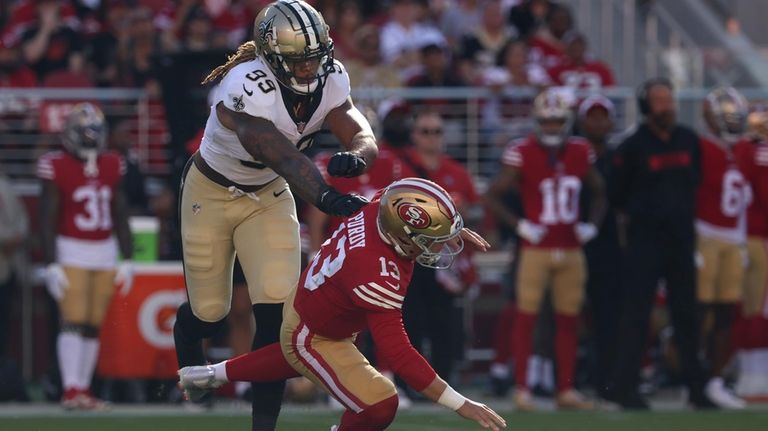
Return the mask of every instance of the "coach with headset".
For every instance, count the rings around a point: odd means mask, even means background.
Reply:
[[[638,90],[637,99],[643,119],[634,133],[627,137],[617,149],[613,159],[608,192],[610,201],[625,222],[626,254],[622,284],[624,297],[612,381],[605,398],[627,409],[649,409],[648,403],[638,393],[639,373],[647,341],[650,316],[659,280],[665,280],[676,343],[680,353],[681,371],[689,390],[689,403],[695,408],[710,408],[715,407],[702,391],[705,378],[698,356],[699,344],[699,326],[696,313],[694,252],[695,248],[694,220],[696,191],[700,176],[700,160],[699,139],[694,131],[676,123],[676,105],[671,82],[664,78],[654,78],[645,82]]]

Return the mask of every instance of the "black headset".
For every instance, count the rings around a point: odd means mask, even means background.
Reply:
[[[636,96],[639,110],[642,115],[648,115],[650,112],[650,106],[648,100],[648,94],[651,88],[658,85],[668,87],[670,91],[674,91],[674,87],[671,81],[665,77],[656,77],[646,80],[637,90]]]

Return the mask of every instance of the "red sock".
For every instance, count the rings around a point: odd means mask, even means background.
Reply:
[[[396,394],[386,399],[370,406],[369,406],[359,413],[348,410],[344,413],[337,431],[377,431],[386,429],[391,423],[396,415],[398,404],[398,398]]]
[[[227,377],[229,381],[240,381],[263,382],[278,381],[300,376],[298,372],[289,365],[282,352],[279,343],[274,343],[257,350],[241,355],[226,362],[226,367]]]
[[[578,336],[578,316],[572,316],[560,314],[556,314],[555,318],[556,322],[555,349],[557,372],[557,381],[558,393],[573,388],[573,379],[575,370]]]
[[[536,314],[526,313],[518,310],[515,316],[515,320],[513,330],[513,353],[515,361],[515,382],[518,387],[527,388],[527,370],[528,360],[532,351],[532,337],[536,319]]]
[[[512,335],[515,316],[515,308],[513,303],[508,303],[504,308],[500,314],[495,328],[494,345],[495,357],[493,363],[506,364],[512,359],[512,344],[513,342]]]

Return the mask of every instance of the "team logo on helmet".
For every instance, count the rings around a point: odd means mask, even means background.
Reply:
[[[398,215],[404,222],[418,229],[423,229],[427,227],[431,224],[431,217],[426,211],[418,206],[411,204],[403,204],[398,209]]]
[[[272,35],[273,25],[275,17],[273,16],[265,21],[259,23],[258,28],[258,35],[260,38],[261,46],[265,46],[269,43],[269,39],[273,37]]]

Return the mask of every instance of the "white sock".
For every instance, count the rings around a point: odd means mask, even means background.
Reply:
[[[540,375],[541,362],[541,358],[536,355],[531,355],[528,360],[528,365],[527,372],[526,381],[528,388],[533,388],[540,381],[541,373]]]
[[[490,368],[490,372],[491,376],[501,379],[505,379],[509,377],[510,371],[508,364],[497,363],[493,363]]]
[[[549,359],[544,359],[542,365],[542,385],[545,389],[550,390],[555,390],[554,369],[554,362]]]
[[[57,341],[57,351],[61,376],[62,386],[65,391],[71,389],[81,389],[79,378],[83,347],[83,338],[80,334],[66,331],[58,334]]]
[[[100,343],[98,338],[83,337],[82,354],[79,373],[79,383],[80,387],[86,389],[90,388],[91,381],[93,376],[97,361]]]
[[[226,362],[228,361],[223,361],[213,365],[212,366],[214,370],[214,376],[217,380],[224,381],[229,381],[229,380],[226,373]]]

